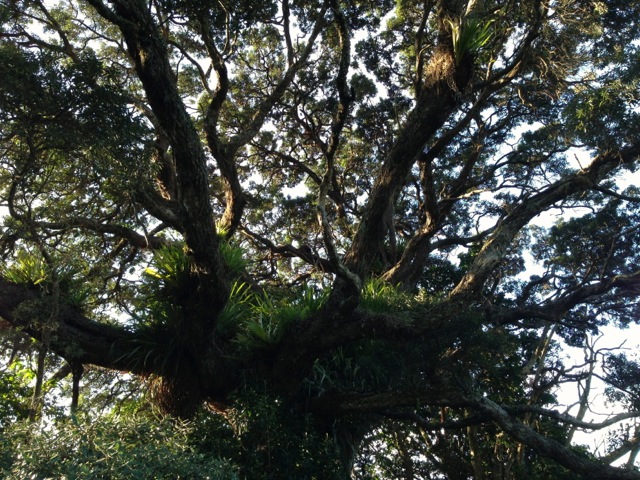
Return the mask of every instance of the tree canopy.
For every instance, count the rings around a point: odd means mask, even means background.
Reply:
[[[177,437],[165,475],[197,476],[181,455],[222,478],[259,478],[640,479],[634,459],[640,450],[640,363],[625,350],[597,348],[596,338],[605,327],[627,328],[640,322],[640,193],[631,180],[640,159],[640,1],[544,0],[324,0],[14,0],[0,4],[0,201],[4,214],[0,240],[0,337],[5,365],[0,372],[0,432],[21,419],[35,420],[45,411],[59,419],[69,414],[51,391],[71,398],[71,413],[130,412],[150,401],[158,412],[194,422],[187,429],[105,420],[100,453],[104,474],[120,479],[110,460],[116,435],[136,443],[136,465],[149,472],[143,432],[159,450],[164,438]],[[28,449],[22,429],[1,460],[6,472],[27,471],[26,464],[62,465]],[[619,410],[600,423],[588,419],[594,381],[604,382],[606,397]],[[602,451],[575,445],[576,430],[596,432],[614,426]],[[86,442],[81,429],[48,433],[60,450]],[[580,392],[571,408],[562,407],[557,397],[560,387]],[[564,353],[569,346],[583,349],[585,362],[574,366]]]

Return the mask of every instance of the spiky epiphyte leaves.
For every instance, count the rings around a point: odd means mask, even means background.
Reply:
[[[267,349],[276,344],[281,338],[287,327],[294,322],[308,317],[318,311],[327,298],[327,292],[319,291],[312,287],[306,287],[285,297],[277,297],[264,290],[257,291],[250,288],[247,284],[238,282],[233,286],[231,296],[227,305],[219,317],[217,327],[220,334],[229,338],[233,337],[236,344],[244,352]]]
[[[251,307],[250,316],[242,322],[235,339],[240,348],[249,352],[255,349],[262,349],[269,348],[279,342],[288,328],[292,323],[308,317],[317,311],[327,298],[327,293],[323,291],[317,292],[311,288],[307,287],[292,297],[277,298],[267,292],[262,292],[255,295],[250,303]]]
[[[250,316],[252,302],[255,294],[251,289],[248,284],[239,281],[233,284],[229,300],[224,309],[219,316],[216,328],[219,334],[224,337],[231,337],[236,331],[239,325]]]
[[[189,329],[184,327],[196,309],[190,307],[189,303],[197,287],[197,281],[192,272],[193,262],[186,249],[181,245],[173,245],[155,251],[150,265],[143,273],[142,295],[140,308],[135,317],[137,322],[134,326],[135,333],[128,341],[126,359],[137,371],[152,372],[149,380],[151,399],[163,412],[185,418],[192,416],[202,399],[195,360],[193,339],[187,336]]]
[[[186,284],[188,284],[191,271],[191,261],[184,247],[180,246],[169,246],[156,250],[153,254],[153,264],[144,271],[145,276],[149,281],[152,286],[157,288],[151,290],[159,298],[165,298],[168,293],[169,297],[178,295],[180,290],[185,288]],[[157,295],[163,288],[162,295]]]
[[[245,271],[247,264],[245,257],[245,252],[241,247],[237,246],[226,240],[222,240],[220,243],[220,251],[229,272],[234,277],[241,276]]]
[[[85,280],[81,266],[68,261],[64,261],[56,258],[50,258],[52,264],[48,264],[39,252],[21,248],[15,254],[12,260],[0,266],[0,276],[9,281],[18,284],[23,284],[43,289],[46,293],[51,293],[55,282],[61,300],[70,305],[80,308],[84,307],[90,297],[92,290]]]
[[[454,53],[456,65],[460,65],[465,55],[474,54],[488,43],[492,35],[491,26],[492,22],[481,22],[477,19],[473,17],[455,20],[447,19],[446,22],[450,26]]]
[[[127,359],[141,370],[154,372],[151,382],[152,401],[164,411],[180,417],[189,417],[202,400],[197,372],[195,351],[199,351],[198,342],[206,342],[205,333],[194,335],[192,326],[198,315],[208,315],[207,299],[198,297],[198,280],[189,251],[180,243],[155,250],[150,266],[144,270],[142,304],[137,315],[136,333],[130,342]],[[221,252],[231,275],[240,276],[245,268],[244,251],[224,240],[220,242]],[[224,326],[217,329],[224,332],[225,326],[243,313],[242,298],[245,287],[235,285],[229,306],[215,322]]]
[[[4,278],[11,282],[21,284],[26,284],[34,286],[45,282],[50,276],[50,270],[40,255],[36,255],[24,249],[20,249],[16,254],[12,263],[2,265],[0,273]]]
[[[245,253],[244,249],[234,243],[229,237],[229,229],[222,222],[216,222],[216,231],[220,241],[220,252],[225,262],[228,271],[232,277],[240,277],[245,271],[247,264],[245,257]]]
[[[425,299],[418,295],[403,291],[397,288],[381,279],[375,278],[371,278],[364,285],[360,302],[360,306],[364,309],[374,312],[381,313],[388,313],[412,309],[424,304]]]

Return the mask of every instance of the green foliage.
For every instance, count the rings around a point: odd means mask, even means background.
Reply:
[[[317,312],[326,300],[328,293],[324,291],[318,292],[315,288],[308,286],[292,292],[288,295],[279,298],[268,291],[255,291],[243,283],[237,283],[233,286],[230,299],[218,320],[218,327],[221,332],[228,335],[235,331],[234,340],[241,350],[246,351],[268,349],[280,341],[288,326],[297,321],[307,318]]]
[[[0,376],[1,463],[8,478],[202,478],[345,478],[349,457],[361,445],[364,478],[471,478],[476,457],[488,478],[569,478],[562,469],[519,445],[484,416],[468,428],[422,427],[425,422],[465,422],[478,414],[459,407],[460,395],[478,395],[511,405],[543,406],[554,401],[554,385],[584,380],[577,368],[565,367],[556,343],[542,335],[550,323],[568,345],[587,347],[586,332],[608,323],[623,325],[640,319],[637,288],[639,230],[638,191],[616,185],[617,160],[638,155],[640,2],[636,0],[433,2],[410,0],[339,1],[159,0],[136,12],[142,1],[82,2],[50,0],[0,2],[0,205],[6,206],[0,241],[3,279],[29,286],[40,295],[7,313],[33,328],[50,327],[47,357],[41,377],[45,393],[69,379],[57,380],[60,357],[79,350],[75,343],[94,336],[97,343],[121,326],[121,337],[98,359],[85,347],[79,356],[102,365],[148,372],[145,381],[88,367],[82,381],[81,409],[131,412],[151,397],[177,415],[191,414],[205,401],[225,411],[219,417],[205,413],[189,427],[150,423],[135,416],[55,424],[63,407],[45,412],[46,427],[8,426],[22,418],[35,378],[33,346],[6,347],[5,356],[19,356]],[[613,355],[604,362],[610,400],[638,408],[638,364],[633,360]],[[335,249],[352,271],[381,277],[367,281],[360,296],[345,286],[329,254]],[[241,206],[238,229],[217,228],[219,242],[199,242],[212,233],[209,206],[217,219],[231,206]],[[566,424],[530,416],[517,417],[548,437],[563,442],[569,430]],[[56,330],[54,308],[70,305],[82,308],[88,319],[73,317]],[[553,209],[563,212],[562,220],[550,228],[527,228]],[[318,223],[318,194],[327,185],[326,229]],[[526,281],[521,274],[532,258],[544,272]],[[586,152],[604,164],[593,169],[581,160]],[[307,318],[318,343],[298,327]],[[209,260],[220,254],[224,264],[212,272]],[[226,469],[216,458],[231,458],[235,470]]]
[[[412,309],[424,304],[425,299],[410,293],[403,291],[399,288],[393,286],[381,279],[377,278],[371,278],[365,284],[362,289],[360,305],[367,310],[378,313],[388,313],[410,309]]]
[[[220,314],[217,321],[217,329],[222,335],[229,336],[233,334],[241,323],[247,319],[251,311],[251,305],[254,295],[249,285],[243,282],[235,282],[232,287],[229,299],[224,309]]]
[[[28,414],[27,399],[30,392],[27,381],[21,373],[14,368],[7,368],[0,370],[0,436],[4,435],[2,432],[10,425],[18,420],[26,418]]]
[[[82,418],[76,421],[56,424],[41,429],[35,424],[15,423],[0,440],[0,472],[5,479],[44,478],[120,479],[143,478],[166,479],[209,479],[232,480],[237,478],[233,468],[225,461],[213,456],[197,452],[188,442],[193,433],[193,425],[172,423],[168,420],[148,419],[137,417],[106,417],[98,419]]]
[[[192,270],[193,261],[185,247],[181,243],[164,247],[154,251],[152,260],[143,273],[143,285],[141,303],[141,313],[137,318],[142,325],[151,326],[172,325],[177,328],[182,320],[185,304],[197,288],[197,278]]]
[[[218,237],[220,241],[220,252],[224,259],[226,265],[233,277],[243,274],[247,266],[246,253],[243,248],[233,243],[233,240],[229,239],[229,230],[219,222],[216,222],[216,229]]]
[[[162,282],[163,286],[176,288],[190,272],[190,267],[191,263],[183,246],[169,246],[157,250],[153,252],[154,259],[153,263],[154,267],[150,267],[145,270],[145,274]]]
[[[607,356],[604,367],[608,385],[605,390],[605,394],[610,401],[623,403],[630,410],[636,410],[640,408],[640,364],[636,355],[628,356],[622,353],[612,353]]]
[[[34,286],[42,283],[50,279],[50,269],[44,261],[41,255],[35,253],[21,248],[16,254],[12,262],[3,264],[0,268],[0,274],[9,281],[20,284],[26,284]]]
[[[224,260],[227,267],[233,276],[239,276],[245,271],[247,264],[246,253],[244,249],[238,246],[233,245],[230,241],[222,240],[220,244],[220,252]]]
[[[135,334],[121,343],[113,346],[127,351],[118,360],[123,360],[133,368],[152,370],[162,375],[175,375],[183,366],[181,362],[184,353],[179,342],[178,332],[167,322],[157,322],[153,325],[137,327]]]
[[[56,198],[66,204],[68,191],[60,187],[75,184],[76,213],[84,204],[82,194],[89,194],[87,182],[100,178],[104,192],[122,196],[124,184],[131,190],[149,170],[146,140],[147,129],[129,109],[126,96],[109,83],[111,77],[90,49],[84,50],[77,62],[71,62],[53,51],[45,50],[35,53],[19,48],[8,42],[1,42],[0,47],[0,69],[5,72],[0,90],[0,118],[3,122],[0,132],[14,139],[12,147],[6,151],[5,161],[10,160],[10,167],[22,171],[21,186],[29,185],[34,188],[30,195],[44,194],[50,191],[53,177],[66,180],[55,187]],[[38,163],[39,157],[46,150],[50,164],[46,166]],[[77,163],[71,159],[83,158],[86,163]],[[51,163],[58,164],[57,170],[50,170]]]
[[[345,480],[349,478],[339,461],[340,449],[330,428],[325,431],[316,424],[311,416],[304,416],[283,399],[266,394],[259,389],[248,386],[234,397],[232,407],[221,416],[203,412],[197,420],[199,428],[192,431],[191,442],[198,451],[211,452],[223,458],[228,458],[234,465],[238,465],[238,477],[259,480],[284,479],[327,480]]]
[[[491,20],[483,22],[475,17],[454,20],[448,19],[446,20],[451,30],[453,48],[456,64],[459,65],[465,55],[473,55],[488,43],[492,36],[491,26],[493,22]]]
[[[20,247],[10,262],[7,262],[0,266],[0,273],[6,280],[19,284],[25,284],[33,287],[37,286],[43,290],[51,292],[55,282],[62,298],[66,304],[82,309],[90,299],[93,293],[93,287],[87,284],[82,274],[81,268],[72,262],[66,262],[53,258],[54,265],[48,265],[40,253]]]
[[[344,389],[350,391],[364,392],[390,388],[397,385],[409,386],[411,382],[411,373],[415,373],[411,367],[405,368],[401,374],[397,368],[400,363],[410,364],[418,370],[421,361],[425,358],[420,349],[413,345],[407,345],[401,356],[392,349],[385,350],[380,348],[384,342],[378,341],[365,341],[349,347],[335,349],[331,354],[314,363],[312,374],[306,380],[306,386],[310,396],[319,396],[327,392]]]

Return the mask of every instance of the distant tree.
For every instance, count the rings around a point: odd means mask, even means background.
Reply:
[[[548,478],[639,479],[634,457],[640,449],[640,437],[633,429],[640,416],[640,366],[623,352],[597,349],[591,339],[604,326],[626,327],[640,321],[640,194],[625,178],[637,169],[640,153],[639,88],[640,2],[612,0],[290,1],[219,0],[14,0],[0,3],[0,197],[5,218],[1,233],[0,313],[5,361],[0,382],[1,427],[20,418],[38,419],[52,390],[69,389],[73,413],[82,408],[96,414],[145,395],[164,413],[198,420],[201,430],[188,447],[230,460],[241,478],[375,478],[523,479]],[[609,398],[627,410],[603,423],[588,422],[591,385],[598,378],[607,383]],[[577,429],[596,431],[618,424],[604,454],[571,445]],[[557,389],[579,384],[578,412],[556,410]],[[563,359],[565,345],[585,348],[585,364],[574,368]],[[32,380],[14,376],[19,364],[33,365]],[[73,444],[63,429],[52,441]]]

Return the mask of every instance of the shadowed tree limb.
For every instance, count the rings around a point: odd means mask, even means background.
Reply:
[[[538,215],[556,203],[565,200],[569,199],[579,193],[591,190],[609,173],[621,164],[636,162],[640,153],[640,143],[625,148],[618,152],[605,152],[594,159],[589,167],[559,180],[540,192],[525,199],[506,216],[484,244],[468,271],[452,292],[451,297],[471,295],[478,294],[491,274],[503,258],[507,248],[522,228]]]

